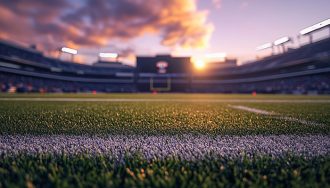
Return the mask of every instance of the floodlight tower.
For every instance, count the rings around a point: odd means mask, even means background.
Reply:
[[[61,55],[64,53],[70,54],[71,56],[71,60],[73,63],[74,59],[74,55],[77,55],[78,51],[74,49],[66,47],[62,47],[60,50]]]
[[[317,31],[323,28],[328,27],[329,29],[329,38],[330,36],[330,18],[328,19],[311,26],[304,29],[299,32],[300,36],[305,36],[306,34],[309,38],[310,43],[313,43],[313,35],[312,37],[313,32]]]
[[[290,39],[292,38],[285,36],[287,37],[282,37],[278,39],[275,41],[274,42],[274,46],[282,47],[283,54],[286,50],[285,45],[285,44],[293,40]]]
[[[257,47],[256,50],[256,51],[260,51],[265,50],[271,48],[272,50],[272,55],[274,55],[274,47],[272,43],[266,43],[264,44],[263,44]]]
[[[118,57],[120,56],[116,53],[107,53],[101,52],[103,53],[99,53],[99,62],[100,60],[101,62],[102,58],[112,58],[116,60],[117,63],[118,61]]]

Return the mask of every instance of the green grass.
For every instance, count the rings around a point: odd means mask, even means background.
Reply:
[[[330,134],[330,103],[231,103],[226,101],[217,103],[207,102],[203,103],[185,102],[80,102],[0,101],[0,135],[28,134],[41,135],[47,134],[96,135],[136,134],[147,135],[199,134],[216,135],[254,135],[293,134]],[[24,154],[13,156],[0,156],[0,187],[151,187],[330,187],[330,155],[311,158],[307,158],[290,155],[280,158],[261,156],[246,160],[215,157],[209,156],[202,160],[196,161],[187,161],[171,158],[161,160],[147,161],[137,155],[133,157],[127,157],[121,164],[105,156],[95,156],[37,155],[29,156]],[[12,95],[0,94],[0,98],[42,97],[65,98],[128,98],[151,99],[268,99],[295,100],[330,100],[330,96],[297,96],[275,95],[259,95],[255,97],[248,95],[228,95],[174,94],[155,95],[147,94],[100,94],[96,95],[88,94],[48,94],[44,95],[34,94]],[[309,125],[264,115],[260,115],[231,108],[229,105],[241,105],[271,111],[284,116],[311,121],[322,125]]]
[[[251,187],[330,187],[330,157],[320,157],[309,159],[289,156],[278,159],[273,159],[269,157],[259,157],[252,160],[243,159],[239,160],[238,159],[210,158],[198,161],[183,161],[171,158],[161,160],[147,161],[137,156],[129,157],[122,163],[117,163],[105,157],[95,157],[77,156],[73,157],[63,156],[51,156],[47,155],[35,156],[29,156],[22,155],[14,157],[0,157],[0,187],[9,187],[14,186],[20,187],[37,185],[39,187],[146,187]]]
[[[253,104],[248,104],[244,105],[247,106],[264,110],[277,112],[283,115],[300,119],[302,119],[319,123],[327,125],[330,125],[330,104],[318,104],[314,103],[300,104],[266,104],[268,105],[255,103]]]
[[[72,134],[76,135],[87,134],[146,134],[150,135],[165,134],[181,134],[185,133],[200,134],[221,134],[240,135],[263,134],[315,134],[319,133],[326,134],[330,134],[330,126],[312,126],[284,120],[276,119],[269,116],[260,115],[230,108],[227,103],[203,103],[147,102],[45,102],[11,101],[0,101],[0,134]],[[258,104],[261,108],[264,106],[268,109],[285,114],[291,109],[297,109],[297,113],[291,115],[298,118],[305,118],[304,113],[310,116],[306,119],[322,123],[328,123],[329,119],[330,105],[326,104],[287,104],[276,105],[272,104],[266,105]],[[248,106],[252,104],[239,104]],[[304,108],[298,108],[300,105]]]

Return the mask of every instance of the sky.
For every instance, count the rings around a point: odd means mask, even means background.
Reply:
[[[98,52],[112,52],[119,53],[123,62],[134,65],[135,55],[171,54],[177,56],[190,56],[203,57],[207,54],[225,52],[229,58],[237,58],[240,64],[268,55],[271,51],[256,52],[256,47],[267,42],[272,42],[283,36],[290,36],[294,40],[288,47],[298,47],[297,36],[300,30],[324,20],[330,18],[329,8],[330,0],[82,0],[78,1],[62,0],[0,0],[0,38],[26,45],[36,44],[38,49],[51,56],[57,56],[59,47],[66,46],[77,49],[79,55],[75,58],[77,62],[89,64],[96,61]],[[329,31],[319,31],[315,37],[323,37],[329,35]],[[301,43],[307,43],[306,37],[301,39]]]

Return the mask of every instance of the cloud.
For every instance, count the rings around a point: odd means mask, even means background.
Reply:
[[[55,46],[59,47],[61,43],[63,44],[61,35],[65,36],[67,33],[65,28],[59,24],[58,16],[64,11],[64,7],[69,7],[69,4],[65,0],[51,1],[45,1],[31,0],[27,1],[21,0],[0,0],[0,37],[20,42],[29,44],[36,43],[42,45],[44,49],[52,48]]]
[[[161,36],[161,45],[172,47],[195,48],[202,48],[207,46],[212,33],[214,29],[212,24],[207,22],[207,18],[208,12],[197,10],[196,4],[196,0],[88,0],[73,4],[73,1],[65,0],[0,0],[0,37],[6,38],[27,43],[36,43],[40,45],[45,49],[50,49],[64,45],[70,45],[73,47],[96,47],[109,45],[113,40],[126,41],[147,34],[153,34]]]

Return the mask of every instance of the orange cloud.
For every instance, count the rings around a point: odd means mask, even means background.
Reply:
[[[161,37],[161,45],[172,47],[195,48],[202,48],[207,46],[214,28],[212,24],[207,22],[208,11],[199,11],[196,6],[196,0],[93,0],[89,0],[82,2],[78,6],[67,0],[51,0],[47,1],[35,0],[8,0],[0,3],[0,23],[1,29],[0,36],[10,38],[28,43],[36,43],[49,50],[64,45],[89,47],[102,46],[108,45],[113,39],[128,40],[150,33],[157,34]]]

